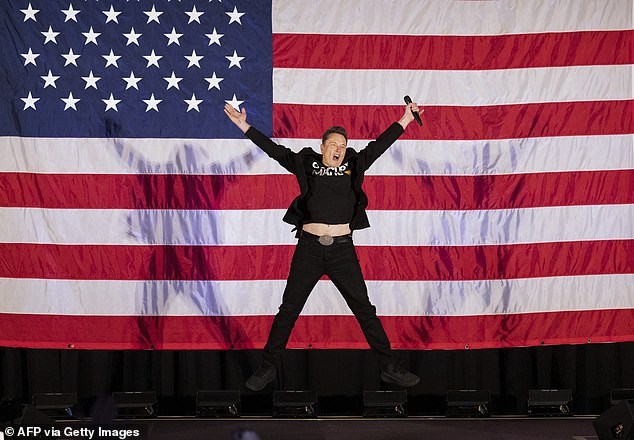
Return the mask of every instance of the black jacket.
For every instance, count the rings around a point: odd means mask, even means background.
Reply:
[[[294,199],[283,218],[284,221],[295,226],[299,233],[305,213],[305,200],[308,193],[308,181],[306,173],[305,161],[316,156],[321,160],[321,155],[316,153],[312,148],[305,148],[296,153],[286,147],[275,143],[265,135],[253,127],[250,127],[245,134],[253,142],[284,168],[296,176],[300,189],[300,195]],[[368,199],[362,188],[365,172],[401,135],[404,131],[401,125],[395,122],[386,129],[376,140],[369,142],[365,148],[358,152],[350,148],[346,149],[344,160],[349,162],[352,173],[352,183],[357,199],[353,217],[350,223],[350,230],[366,228],[370,226],[365,210],[368,204]]]

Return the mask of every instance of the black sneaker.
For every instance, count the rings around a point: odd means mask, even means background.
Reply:
[[[258,391],[262,390],[265,386],[275,380],[277,371],[275,365],[267,361],[263,361],[258,369],[246,382],[246,387],[253,391]]]
[[[414,386],[420,382],[420,378],[414,374],[408,371],[404,368],[398,364],[390,364],[385,367],[381,372],[381,378],[384,382],[396,384],[403,387],[410,387]]]

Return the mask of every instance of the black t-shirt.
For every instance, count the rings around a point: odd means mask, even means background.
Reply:
[[[350,165],[346,160],[340,167],[327,167],[316,157],[311,157],[306,163],[306,173],[308,180],[308,193],[305,206],[306,214],[303,223],[312,223],[341,224],[348,223],[352,220],[356,199],[352,186],[352,181]]]

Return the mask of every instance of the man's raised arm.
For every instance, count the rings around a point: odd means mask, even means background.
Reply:
[[[247,114],[244,106],[240,112],[227,102],[224,108],[224,112],[229,118],[247,137],[270,157],[275,160],[283,167],[293,174],[295,165],[294,160],[295,153],[286,147],[275,143],[269,138],[247,122]]]
[[[382,133],[375,140],[370,142],[364,149],[360,151],[360,155],[364,156],[365,160],[365,168],[368,168],[401,136],[408,125],[415,119],[413,113],[415,111],[419,111],[419,108],[415,102],[412,102],[406,105],[404,113],[399,120],[393,123]]]

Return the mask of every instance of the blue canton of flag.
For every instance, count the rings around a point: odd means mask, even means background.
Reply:
[[[21,0],[0,2],[2,18],[0,54],[3,68],[0,84],[0,134],[45,137],[105,137],[239,138],[243,135],[227,120],[222,108],[227,101],[237,107],[243,103],[249,107],[249,120],[265,132],[271,133],[272,81],[271,1],[233,3],[207,0],[178,2],[174,1]]]

